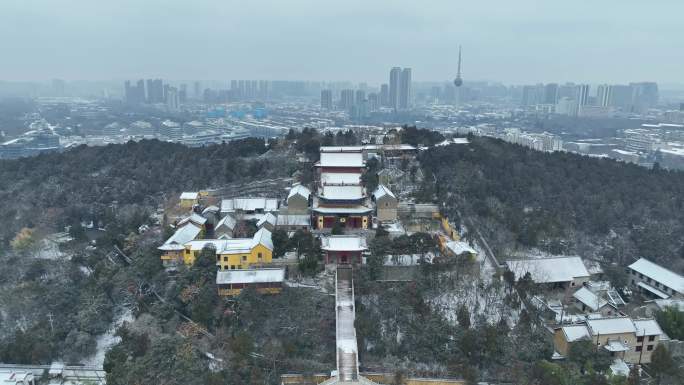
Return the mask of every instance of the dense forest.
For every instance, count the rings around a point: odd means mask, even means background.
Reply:
[[[287,176],[293,171],[281,159],[259,157],[271,148],[261,139],[252,138],[220,145],[196,148],[156,141],[146,141],[101,147],[78,147],[62,153],[47,154],[25,159],[0,161],[0,213],[2,217],[0,229],[0,263],[5,267],[0,284],[0,361],[20,363],[49,363],[56,359],[77,363],[95,353],[97,336],[107,331],[112,320],[122,308],[133,308],[143,313],[153,287],[165,294],[165,285],[169,280],[162,268],[156,248],[165,233],[157,231],[138,233],[139,225],[153,225],[150,216],[165,199],[183,190],[220,186],[226,183]],[[45,254],[45,235],[64,230],[69,225],[73,240],[59,245],[59,250]],[[115,246],[125,251],[131,259],[127,262],[111,254]],[[81,224],[92,221],[96,229],[87,234]],[[192,315],[193,309],[184,305],[179,310]]]
[[[269,158],[245,159],[265,153],[268,149],[263,140],[252,138],[220,145],[196,148],[152,140],[100,147],[81,146],[62,153],[51,153],[23,159],[0,161],[0,199],[3,203],[0,209],[0,217],[13,219],[4,222],[0,229],[0,250],[13,238],[20,228],[78,224],[82,221],[93,222],[97,225],[106,226],[107,209],[113,205],[121,207],[127,205],[155,205],[161,201],[162,194],[218,186],[248,178],[266,178],[275,173],[285,174],[289,171],[275,166],[276,161]]]
[[[429,200],[437,197],[448,217],[458,220],[460,214],[474,218],[481,230],[486,232],[492,246],[503,257],[519,249],[535,247],[554,254],[576,253],[588,257],[601,257],[623,264],[629,263],[639,257],[645,257],[680,271],[684,271],[684,173],[659,169],[649,169],[608,159],[589,158],[567,153],[544,153],[494,139],[470,137],[471,144],[439,147],[423,152],[420,160],[429,181],[422,188],[418,198]]]

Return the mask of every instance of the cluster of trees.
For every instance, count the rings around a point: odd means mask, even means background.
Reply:
[[[250,178],[268,178],[284,171],[268,158],[253,158],[269,150],[262,139],[250,138],[225,144],[196,148],[153,140],[100,147],[89,147],[83,146],[61,153],[44,154],[30,158],[0,161],[0,200],[5,203],[0,207],[0,216],[8,219],[0,228],[0,247],[5,246],[22,227],[32,227],[78,224],[82,221],[103,223],[109,207],[132,204],[156,207],[163,194],[215,186]]]
[[[222,309],[216,293],[214,258],[210,264],[211,273],[193,270],[181,275],[178,281],[181,286],[167,285],[172,280],[163,270],[156,247],[163,240],[156,231],[138,234],[140,224],[151,224],[150,215],[167,194],[249,179],[283,176],[284,169],[259,156],[268,150],[262,139],[247,139],[226,144],[197,148],[156,141],[146,141],[101,147],[80,147],[61,153],[45,154],[31,158],[0,162],[0,191],[2,222],[0,229],[0,263],[5,266],[0,285],[0,361],[31,364],[48,363],[60,358],[69,363],[78,363],[95,352],[95,338],[109,328],[114,317],[122,307],[132,307],[138,315],[155,308],[161,320],[180,312],[207,328],[216,324],[216,313]],[[46,233],[61,230],[68,225],[74,240],[58,246],[68,257],[43,258],[38,250],[44,247],[43,238]],[[115,245],[128,254],[128,259],[112,253]],[[167,291],[169,296],[165,303],[160,303],[156,293],[166,298]],[[81,225],[91,223],[95,229],[86,229]],[[85,247],[95,239],[94,247]],[[179,300],[177,291],[184,291]]]
[[[472,307],[461,305],[457,307],[454,319],[450,318],[436,299],[454,290],[449,286],[468,284],[478,280],[476,273],[451,282],[446,282],[444,273],[452,269],[447,263],[420,270],[413,282],[389,284],[362,279],[354,280],[357,296],[357,308],[356,323],[361,361],[367,370],[405,370],[412,376],[435,377],[461,377],[474,384],[483,379],[506,381],[513,379],[526,379],[519,383],[530,384],[528,373],[533,363],[549,357],[552,353],[552,345],[548,333],[535,316],[523,312],[513,329],[509,324],[506,310],[499,319],[486,316],[487,308],[477,312]],[[491,303],[489,308],[500,308],[500,303]],[[495,290],[482,288],[479,296],[486,296],[485,290]],[[463,299],[455,290],[455,297]],[[485,286],[481,281],[474,286]]]
[[[313,128],[305,128],[300,131],[290,129],[285,138],[288,141],[294,143],[297,150],[306,154],[309,159],[314,162],[319,159],[320,151],[320,146],[348,146],[359,145],[360,141],[356,136],[352,130],[343,131],[339,131],[335,134],[328,132],[324,134],[319,133],[317,129]]]
[[[299,271],[303,274],[312,276],[319,272],[322,268],[321,262],[322,256],[320,241],[309,232],[299,229],[289,238],[287,232],[281,229],[278,229],[273,232],[272,237],[274,245],[273,257],[277,258],[282,257],[287,251],[296,251],[297,253]]]
[[[472,137],[470,146],[449,146],[434,148],[421,154],[420,159],[426,178],[419,194],[425,200],[436,199],[444,205],[445,214],[458,221],[459,212],[476,220],[481,230],[485,232],[492,247],[499,253],[504,255],[520,246],[540,248],[556,254],[570,252],[601,255],[619,263],[628,263],[637,257],[643,256],[680,271],[684,270],[684,173],[645,168],[608,159],[589,158],[567,153],[544,153],[494,139]]]
[[[380,225],[376,231],[376,235],[369,244],[370,254],[367,261],[369,276],[370,279],[376,279],[380,277],[381,269],[385,261],[386,256],[391,255],[395,258],[402,255],[419,255],[423,256],[430,252],[436,251],[436,242],[431,234],[419,232],[408,235],[402,235],[394,238],[390,238],[388,232]]]
[[[445,140],[445,137],[441,134],[432,130],[428,129],[419,129],[414,126],[403,126],[401,132],[401,143],[408,144],[415,146],[421,145],[426,146],[430,146],[441,142]]]
[[[278,296],[264,296],[251,289],[245,289],[238,298],[228,301],[216,296],[212,250],[203,250],[195,266],[180,271],[176,281],[165,289],[162,302],[151,297],[143,298],[142,312],[134,323],[122,327],[118,333],[123,340],[106,354],[105,365],[108,383],[121,385],[137,383],[239,384],[280,384],[280,375],[287,372],[309,373],[328,370],[334,366],[334,322],[334,298],[309,289],[286,289]]]
[[[668,307],[656,313],[656,319],[663,330],[670,338],[682,341],[684,340],[684,311],[680,310],[676,307],[672,306],[673,307]]]

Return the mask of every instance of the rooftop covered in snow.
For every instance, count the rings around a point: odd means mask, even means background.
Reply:
[[[521,279],[528,271],[535,283],[551,283],[570,282],[577,278],[589,277],[590,275],[581,258],[576,256],[570,257],[560,257],[532,259],[512,260],[506,261],[507,268],[515,274],[516,279]]]
[[[274,283],[283,282],[285,279],[285,268],[263,268],[259,269],[229,270],[217,271],[216,283],[220,285],[223,284],[244,284],[267,283]]]
[[[342,235],[335,235],[322,238],[322,244],[321,248],[326,251],[362,251],[367,250],[366,238],[360,236]]]
[[[672,271],[650,261],[644,258],[641,258],[630,265],[629,268],[651,279],[676,291],[681,294],[684,294],[684,277]]]

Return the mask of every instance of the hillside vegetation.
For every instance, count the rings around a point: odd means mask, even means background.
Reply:
[[[602,257],[621,263],[628,263],[639,257],[646,257],[680,271],[684,271],[684,173],[663,170],[656,167],[652,170],[607,159],[590,158],[567,153],[544,153],[494,139],[472,137],[470,145],[454,145],[433,148],[421,154],[421,163],[429,182],[422,187],[420,198],[427,199],[437,197],[449,217],[458,220],[459,214],[473,216],[498,253],[504,256],[521,248],[535,247],[554,254],[577,253],[590,257]]]

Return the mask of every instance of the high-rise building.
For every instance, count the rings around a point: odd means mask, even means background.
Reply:
[[[544,85],[538,84],[536,85],[529,85],[523,86],[522,90],[521,105],[526,106],[532,106],[543,103],[545,98],[545,90]]]
[[[180,110],[179,93],[177,88],[168,86],[166,88],[166,104],[168,111],[173,112],[177,112]]]
[[[355,104],[359,105],[363,103],[366,99],[366,95],[364,90],[360,89],[358,90],[356,90],[355,97]]]
[[[377,111],[379,107],[379,97],[377,93],[369,93],[368,98],[368,111],[370,112]]]
[[[333,102],[332,91],[329,89],[325,89],[321,91],[321,108],[329,110],[333,110]]]
[[[583,107],[589,104],[589,96],[590,86],[587,84],[580,84],[582,85],[577,85],[576,90],[575,99],[577,108],[576,111],[577,115],[581,114]]]
[[[396,110],[399,106],[399,96],[400,80],[402,69],[399,67],[394,67],[390,70],[389,91],[389,101],[388,106]]]
[[[408,110],[411,106],[411,96],[412,98],[411,89],[411,81],[412,83],[411,74],[411,68],[404,68],[401,73],[399,85],[399,106],[398,106],[400,110]]]
[[[178,92],[179,101],[182,105],[183,104],[187,102],[187,85],[185,84],[181,84],[180,87],[179,94]]]
[[[199,81],[195,81],[194,84],[194,93],[193,95],[195,99],[201,99],[201,85]]]
[[[126,103],[134,105],[137,104],[141,104],[145,103],[145,84],[143,80],[138,80],[135,86],[131,85],[131,81],[125,81],[125,97]]]
[[[596,104],[601,107],[609,107],[611,104],[613,87],[609,85],[605,84],[603,85],[599,85],[597,89],[597,95]]]
[[[609,105],[613,107],[617,107],[626,110],[630,110],[632,102],[632,90],[630,86],[626,85],[612,85]]]
[[[347,111],[351,110],[351,109],[354,104],[354,90],[350,89],[343,89],[342,91],[341,89],[340,104],[340,109],[347,110]]]
[[[651,82],[640,82],[638,83],[630,83],[630,87],[632,88],[632,103],[635,110],[640,111],[657,106],[659,95],[657,83]]]
[[[549,83],[544,86],[544,92],[543,103],[546,104],[556,104],[558,100],[558,95],[559,87],[557,83]]]
[[[387,84],[382,84],[380,90],[379,101],[380,105],[384,107],[388,107],[390,106],[389,101],[390,101],[389,94],[389,85]]]
[[[566,83],[558,87],[558,98],[559,100],[563,98],[571,98],[571,99],[575,97],[575,91],[576,85],[573,83]]]
[[[164,85],[162,79],[147,79],[147,102],[151,104],[160,103],[165,103],[164,90]]]

